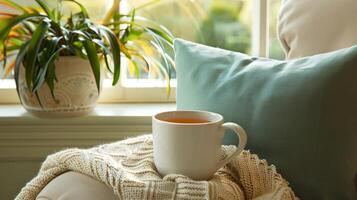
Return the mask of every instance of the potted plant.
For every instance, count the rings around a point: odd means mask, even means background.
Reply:
[[[22,104],[26,110],[37,116],[46,117],[78,116],[90,112],[94,107],[100,93],[105,68],[112,73],[113,85],[117,84],[120,76],[122,57],[126,57],[130,66],[138,73],[140,67],[147,69],[154,69],[160,76],[170,79],[170,70],[173,66],[172,58],[165,53],[165,48],[172,48],[172,35],[164,28],[146,19],[135,16],[135,10],[125,14],[119,14],[120,0],[115,0],[112,7],[101,22],[95,22],[91,20],[85,6],[74,0],[58,0],[56,8],[52,8],[43,0],[35,0],[39,7],[24,7],[10,0],[0,0],[0,4],[13,10],[0,13],[0,58],[3,62],[7,75],[13,70],[18,94]],[[63,2],[70,2],[79,7],[79,12],[65,16],[60,8]],[[151,55],[148,54],[147,48],[150,48]],[[154,49],[155,55],[151,54]]]

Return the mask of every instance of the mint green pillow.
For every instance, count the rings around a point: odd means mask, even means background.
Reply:
[[[248,144],[247,148],[277,167],[278,171],[287,179],[298,196],[303,199],[357,199],[357,187],[356,183],[357,167],[357,46],[333,52],[290,61],[279,61],[268,59],[252,57],[242,54],[205,46],[178,39],[174,43],[177,72],[177,106],[179,110],[207,110],[222,114],[226,121],[232,121],[241,125],[246,129],[248,136]],[[229,135],[223,140],[227,144],[235,144],[237,139]]]

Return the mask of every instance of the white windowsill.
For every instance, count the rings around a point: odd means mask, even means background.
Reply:
[[[100,144],[113,142],[138,135],[151,133],[151,117],[156,113],[176,109],[176,105],[167,103],[158,103],[156,104],[100,104],[96,107],[95,111],[87,116],[75,118],[47,119],[43,119],[37,118],[27,113],[23,107],[17,104],[11,105],[0,105],[0,161],[40,160],[50,153],[66,148],[74,147],[83,148]]]
[[[142,124],[143,120],[151,124],[151,116],[159,112],[172,110],[176,110],[176,105],[172,103],[149,103],[145,104],[141,103],[122,103],[118,104],[98,104],[93,112],[86,116],[81,117],[69,118],[44,119],[35,117],[28,113],[26,111],[21,105],[17,104],[0,104],[0,125],[10,124],[14,123],[18,124],[19,122],[37,124],[81,124],[85,124],[95,122],[99,125],[105,121],[105,124],[115,123],[119,123],[121,124],[126,123],[135,124],[135,120],[140,120],[137,122]]]

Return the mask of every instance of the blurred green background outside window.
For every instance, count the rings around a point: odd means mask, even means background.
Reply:
[[[252,13],[255,12],[253,6],[253,0],[156,0],[154,3],[138,11],[138,14],[160,23],[165,26],[172,32],[174,36],[204,44],[229,50],[250,54],[252,41]],[[269,0],[269,42],[268,46],[269,50],[269,57],[276,59],[284,59],[284,54],[277,38],[277,31],[276,22],[281,0]],[[112,4],[112,0],[78,0],[88,8],[90,14],[93,19],[100,19]],[[128,10],[135,7],[154,1],[152,0],[121,0],[126,1]],[[20,4],[34,5],[33,1],[25,0],[14,0]],[[136,77],[132,77],[128,71],[124,79],[136,79]],[[146,73],[142,72],[140,78],[146,79],[153,78],[147,76]],[[67,8],[68,12],[73,8]],[[0,76],[2,77],[1,72],[0,68]],[[52,0],[47,1],[56,2]]]

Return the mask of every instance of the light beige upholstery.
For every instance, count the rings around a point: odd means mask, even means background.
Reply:
[[[108,187],[102,183],[87,176],[79,173],[73,172],[68,172],[59,176],[51,181],[41,192],[37,197],[36,200],[117,200],[117,199],[112,190]]]
[[[287,54],[287,58],[289,59],[308,56],[331,51],[352,46],[357,44],[357,0],[282,0],[282,6],[279,17],[278,24],[279,37]]]

